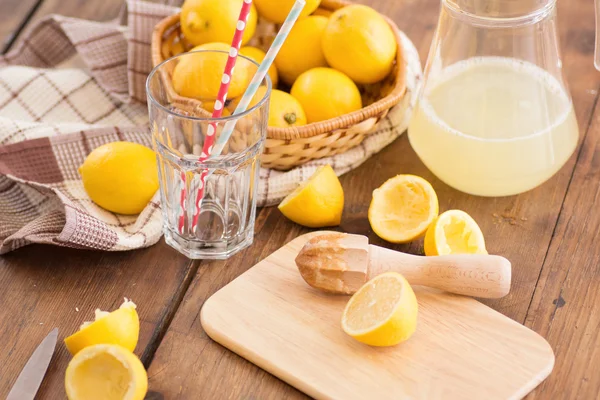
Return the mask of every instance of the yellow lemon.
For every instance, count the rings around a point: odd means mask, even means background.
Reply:
[[[85,189],[91,200],[106,210],[121,214],[137,214],[141,212],[152,198],[159,186],[157,164],[155,153],[150,149],[139,144],[127,142],[112,142],[99,147],[90,153],[79,169]]]
[[[147,374],[141,361],[129,350],[119,345],[99,344],[86,348],[75,355],[68,365],[65,378],[65,389],[69,400],[143,400],[147,392],[148,382]]]
[[[327,18],[322,16],[310,16],[296,22],[275,59],[275,63],[282,80],[289,85],[292,85],[299,75],[310,69],[318,67],[327,67],[327,62],[323,53],[321,42],[323,33],[327,24]]]
[[[331,16],[332,12],[331,10],[321,8],[317,8],[311,15],[318,16],[323,16],[328,18]]]
[[[204,101],[206,102],[202,102],[202,107],[209,112],[212,113],[214,112],[214,101]],[[228,108],[224,107],[222,111],[222,116],[229,116],[231,115],[231,111]]]
[[[439,208],[437,196],[431,184],[421,177],[410,175],[399,175],[388,180],[384,184],[374,191],[371,203],[368,212],[368,218],[373,231],[381,238],[393,243],[404,243],[412,241],[424,235],[428,227],[438,215]]]
[[[198,45],[211,42],[216,42],[231,43],[233,37],[235,32],[241,8],[244,0],[186,0],[182,6],[180,20],[182,32],[187,40],[194,45]],[[242,38],[242,44],[248,42],[254,34],[257,22],[257,12],[255,6],[252,4],[245,26],[244,32]]]
[[[342,328],[344,332],[360,342],[373,346],[392,346],[409,339],[416,329],[417,322],[418,308],[416,297],[410,285],[403,276],[395,272],[389,272],[377,276],[365,284],[351,297],[344,310],[342,318]]]
[[[324,54],[329,65],[343,72],[356,82],[363,84],[375,83],[383,79],[391,72],[397,49],[396,39],[392,29],[381,15],[369,7],[362,5],[351,5],[337,10],[330,16],[329,21],[323,35],[322,43]]]
[[[241,48],[239,52],[240,54],[249,58],[256,62],[256,63],[261,64],[265,57],[266,53],[260,49],[255,47],[247,46]],[[272,64],[268,70],[268,74],[272,82],[272,87],[276,89],[278,82],[278,72],[275,64]]]
[[[279,90],[272,90],[271,93],[269,103],[269,113],[268,126],[273,127],[279,127],[284,128],[289,127],[306,125],[307,121],[305,113],[301,105],[294,97],[287,93]],[[249,107],[256,105],[264,96],[267,88],[261,85],[257,91],[250,104]]]
[[[318,168],[312,176],[284,199],[277,208],[289,219],[303,226],[314,228],[339,225],[340,224],[344,203],[344,195],[343,190],[338,178],[329,164]]]
[[[72,355],[75,355],[85,348],[92,345],[99,344],[117,344],[131,351],[135,349],[139,336],[139,319],[136,309],[136,305],[126,298],[124,302],[117,310],[110,313],[96,309],[95,314],[95,320],[92,322],[86,322],[80,326],[80,330],[71,335],[64,340],[67,348]]]
[[[259,13],[263,17],[270,21],[277,23],[283,23],[285,20],[296,0],[254,0]],[[306,0],[306,3],[300,14],[300,18],[307,16],[317,9],[321,1],[322,0]]]
[[[430,256],[457,254],[487,254],[484,237],[480,228],[472,217],[464,211],[458,210],[450,210],[441,214],[429,227],[426,233],[424,243],[425,255]]]
[[[291,91],[291,95],[297,99],[304,109],[309,123],[316,122],[333,118],[358,110],[362,108],[362,102],[360,93],[357,87],[351,79],[341,72],[330,68],[313,68],[300,75],[292,87]]]
[[[214,100],[217,96],[228,57],[230,46],[224,43],[215,42],[197,46],[190,51],[211,50],[222,51],[226,53],[208,52],[192,53],[183,56],[173,70],[172,79],[174,90],[182,96],[203,100],[210,99]],[[257,67],[249,61],[238,57],[228,91],[228,98],[236,97],[244,93]]]

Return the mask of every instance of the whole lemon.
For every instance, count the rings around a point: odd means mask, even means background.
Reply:
[[[172,81],[175,91],[182,96],[204,100],[216,99],[221,83],[223,73],[228,57],[227,53],[207,52],[183,55],[173,70]],[[228,98],[236,97],[243,94],[257,68],[250,61],[238,57],[228,91]],[[208,50],[229,51],[230,46],[224,43],[209,43],[194,47],[191,51]]]
[[[322,37],[328,22],[328,18],[321,16],[311,16],[297,21],[291,30],[288,37],[282,46],[275,60],[275,63],[282,80],[291,86],[299,75],[312,68],[328,66],[322,48]]]
[[[356,82],[364,84],[375,83],[385,78],[391,71],[397,50],[397,45],[394,33],[384,18],[371,8],[363,5],[352,5],[336,10],[331,16],[323,35],[322,43],[324,55],[329,65],[343,72]]]
[[[254,0],[259,13],[263,17],[270,21],[277,23],[283,23],[296,0]],[[307,16],[317,9],[321,1],[322,0],[306,0],[306,3],[300,14],[299,18]]]
[[[269,111],[268,126],[285,128],[289,127],[306,125],[307,119],[304,111],[300,103],[294,97],[287,93],[280,90],[272,90],[269,101]],[[258,87],[258,89],[249,106],[250,107],[255,105],[264,97],[266,90],[265,86]]]
[[[89,154],[79,169],[85,190],[93,202],[106,210],[121,214],[137,214],[141,212],[152,198],[159,186],[157,164],[155,154],[151,149],[139,144],[127,142],[113,142],[98,147]]]
[[[331,16],[332,12],[331,10],[321,8],[317,8],[312,14],[314,16],[321,15],[319,16],[324,16],[328,18]]]
[[[351,79],[342,72],[329,68],[315,68],[305,72],[298,77],[291,89],[291,95],[297,99],[304,109],[309,123],[316,122],[333,118],[358,110],[363,107],[360,93],[357,87]]]
[[[181,10],[180,21],[182,32],[189,42],[196,45],[212,42],[218,42],[231,43],[236,28],[240,10],[244,0],[186,0],[183,5]],[[255,6],[252,5],[246,22],[241,44],[248,42],[254,34],[257,22],[257,12]]]
[[[265,59],[266,53],[260,49],[255,47],[249,46],[241,47],[239,52],[240,54],[249,58],[259,64]],[[275,65],[276,64],[272,64],[268,70],[268,74],[272,82],[273,89],[277,86],[278,82],[278,71]]]
[[[202,108],[211,113],[211,115],[214,111],[214,101],[210,100],[203,102],[202,103]],[[222,116],[230,116],[231,114],[231,110],[225,107],[222,110]]]

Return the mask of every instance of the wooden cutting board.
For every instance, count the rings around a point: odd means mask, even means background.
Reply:
[[[201,312],[202,325],[211,338],[262,368],[309,395],[321,399],[521,399],[551,373],[554,362],[554,354],[548,343],[538,334],[471,298],[415,287],[419,305],[418,329],[410,340],[395,347],[375,348],[357,342],[342,332],[340,325],[341,314],[349,297],[324,294],[308,286],[297,271],[293,258],[311,236],[325,232],[316,232],[299,237],[269,256],[208,299]]]

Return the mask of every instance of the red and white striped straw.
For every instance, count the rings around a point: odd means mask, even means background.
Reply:
[[[224,72],[222,76],[221,83],[214,105],[214,110],[212,114],[213,119],[220,118],[227,98],[227,94],[232,77],[246,24],[252,4],[252,0],[244,0],[236,25],[236,27]],[[216,123],[212,122],[208,125],[202,152],[198,162],[204,162],[210,157],[215,139],[216,127]],[[204,169],[200,176],[200,184],[196,198],[195,211],[192,224],[192,230],[196,228],[197,223],[200,212],[200,206],[204,193],[205,180],[209,170]],[[182,212],[179,221],[179,230],[183,234],[185,209],[184,208],[185,196],[185,186],[181,194],[181,200]]]

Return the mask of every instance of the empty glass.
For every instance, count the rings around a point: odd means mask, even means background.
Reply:
[[[564,165],[575,149],[578,141],[578,128],[570,95],[563,77],[556,29],[556,0],[441,0],[442,7],[437,29],[430,52],[417,106],[408,130],[411,144],[425,165],[438,177],[452,187],[468,193],[486,196],[500,196],[516,194],[533,188],[550,178]]]
[[[205,108],[211,109],[214,99],[194,99],[184,98],[175,93],[171,84],[171,73],[175,65],[184,57],[190,57],[190,52],[172,58],[157,66],[148,77],[147,90],[153,145],[157,154],[165,239],[168,244],[190,258],[223,259],[252,244],[256,207],[256,196],[260,165],[259,158],[262,152],[266,136],[270,82],[267,77],[263,83],[267,89],[257,104],[239,115],[212,119]],[[216,122],[216,138],[220,138],[225,122],[236,120],[235,128],[222,153],[203,162],[199,162],[209,125]],[[206,56],[215,57],[215,53],[227,58],[227,52],[205,51],[195,53],[195,57]],[[202,173],[208,173],[203,185],[201,177]],[[201,75],[196,82],[203,83]]]

